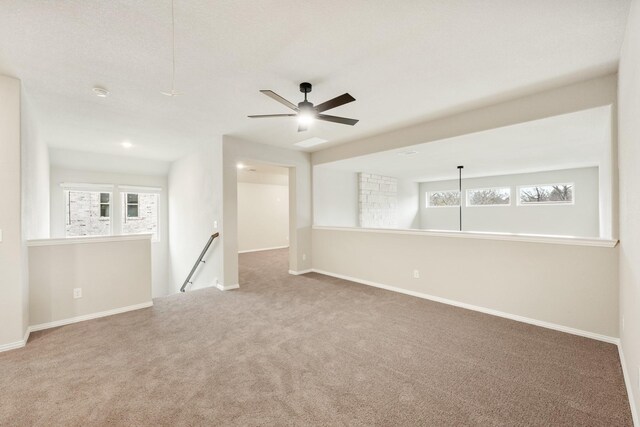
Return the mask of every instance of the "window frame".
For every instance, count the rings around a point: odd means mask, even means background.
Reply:
[[[100,196],[99,206],[100,214],[100,218],[107,218],[111,219],[111,215],[112,207],[111,209],[112,201],[112,193],[110,192],[101,191],[99,192]],[[103,205],[107,205],[109,214],[108,216],[103,216],[102,213],[102,209]],[[108,196],[108,200],[110,200],[106,203],[102,203],[102,194],[107,194]]]
[[[434,208],[460,208],[462,205],[462,195],[461,191],[456,189],[450,190],[435,190],[431,191],[427,190],[425,199],[426,205],[425,203],[427,209]],[[435,205],[431,205],[430,202],[431,198],[431,194],[436,193],[444,193],[446,192],[455,192],[459,193],[459,203],[456,205],[440,205],[442,206]]]
[[[139,202],[139,192],[130,192],[126,191],[122,192],[123,196],[124,204],[124,214],[122,223],[126,223],[128,219],[140,219]],[[128,194],[134,194],[138,197],[136,203],[129,203],[128,198]],[[129,216],[129,206],[135,206],[138,208],[136,209],[137,215],[135,216]]]
[[[517,197],[517,206],[571,206],[575,205],[576,195],[576,189],[575,182],[565,182],[561,183],[539,184],[531,184],[519,185],[516,187]],[[521,189],[526,188],[537,187],[558,186],[560,185],[571,185],[572,193],[572,200],[569,202],[560,202],[556,201],[540,202],[522,202],[521,197]]]
[[[88,184],[66,183],[61,183],[64,210],[64,214],[62,217],[62,228],[64,231],[64,238],[99,237],[112,236],[114,235],[113,196],[115,192],[114,185],[102,184]],[[107,234],[80,236],[69,236],[67,233],[67,226],[70,225],[71,217],[69,192],[80,192],[99,193],[109,193],[109,216],[107,217],[101,216],[100,207],[103,203],[100,202],[100,195],[99,198],[99,215],[98,220],[109,219],[109,228]],[[69,214],[67,216],[67,210]]]
[[[478,208],[489,207],[509,207],[513,206],[512,197],[512,186],[494,186],[492,187],[480,187],[465,189],[465,207],[469,207],[473,208],[480,207]],[[469,196],[471,191],[482,190],[498,190],[509,189],[509,203],[503,204],[489,204],[483,205],[471,204],[469,201]]]
[[[145,233],[125,233],[123,228],[126,221],[128,211],[127,206],[127,194],[138,194],[138,217],[128,217],[137,219],[140,218],[139,213],[139,194],[155,194],[157,197],[157,230],[155,234],[151,233],[152,237],[150,242],[156,243],[161,241],[162,209],[162,188],[156,187],[146,187],[126,185],[121,185],[117,188],[123,204],[120,210],[125,212],[121,219],[120,224],[119,234],[124,236],[140,234],[147,234]]]

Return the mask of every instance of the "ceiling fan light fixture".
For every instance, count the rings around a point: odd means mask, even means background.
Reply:
[[[307,126],[313,123],[316,116],[312,113],[307,111],[302,111],[298,114],[297,119],[299,124],[303,126]]]

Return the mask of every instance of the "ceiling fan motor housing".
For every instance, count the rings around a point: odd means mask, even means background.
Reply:
[[[313,110],[313,103],[312,103],[308,101],[303,101],[298,103],[298,107],[300,110],[301,111],[309,110]]]
[[[312,84],[307,82],[304,82],[300,84],[300,91],[303,93],[310,93],[312,90]]]

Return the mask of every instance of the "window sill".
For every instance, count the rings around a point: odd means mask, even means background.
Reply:
[[[78,244],[112,242],[128,241],[133,240],[151,240],[153,235],[151,234],[138,234],[134,235],[103,236],[85,236],[81,237],[59,238],[46,239],[30,240],[26,242],[27,246],[48,246],[53,245]]]
[[[343,231],[373,233],[384,233],[414,235],[436,237],[460,238],[490,240],[513,241],[520,242],[541,243],[567,245],[600,247],[613,248],[618,244],[618,240],[564,236],[537,235],[508,233],[476,232],[445,230],[394,229],[343,227],[319,226],[315,226],[311,227],[316,230]]]

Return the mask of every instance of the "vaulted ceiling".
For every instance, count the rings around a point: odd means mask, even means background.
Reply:
[[[315,136],[330,141],[314,150],[416,122],[452,110],[532,90],[545,85],[616,71],[629,0],[492,0],[482,1],[402,0],[334,0],[312,1],[276,0],[246,1],[175,0],[176,38],[176,88],[185,95],[171,98],[159,94],[171,86],[171,4],[169,0],[68,0],[64,1],[4,0],[0,4],[0,73],[20,78],[40,135],[52,147],[122,155],[121,141],[128,140],[133,144],[127,155],[164,160],[174,160],[196,146],[228,133],[252,141],[296,149],[292,143]],[[318,122],[307,132],[299,134],[293,119],[250,120],[248,114],[285,113],[287,109],[257,91],[270,88],[295,103],[302,98],[297,85],[304,80],[315,84],[309,99],[318,103],[348,91],[357,101],[331,111],[332,114],[361,119],[355,127]],[[108,98],[97,98],[90,89],[98,84],[112,92]]]

